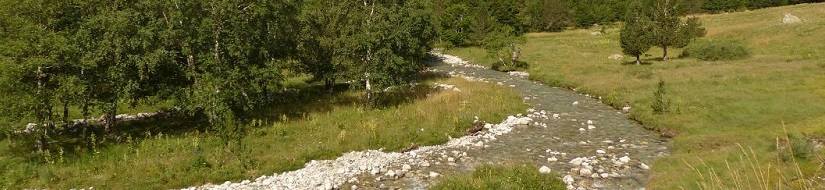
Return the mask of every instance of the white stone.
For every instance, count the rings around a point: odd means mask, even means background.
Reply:
[[[592,125],[588,125],[588,130],[592,130],[597,128],[596,127]]]
[[[402,166],[402,170],[405,171],[409,171],[411,168],[411,166],[407,164],[405,164]]]
[[[550,168],[546,166],[542,166],[539,170],[540,173],[545,174],[550,173],[551,171],[551,169]]]
[[[451,157],[450,157],[446,160],[449,162],[455,162],[455,158]]]
[[[599,154],[604,154],[607,152],[603,150],[596,150],[596,153]]]
[[[572,165],[574,166],[578,166],[582,164],[583,162],[582,158],[576,157],[578,158],[575,158],[568,163]]]
[[[594,124],[593,123],[593,121],[591,120],[587,120],[587,124],[590,125]]]
[[[609,55],[608,59],[615,60],[623,60],[624,58],[624,56],[620,54],[614,54],[610,56]]]
[[[627,163],[631,160],[630,159],[628,156],[624,156],[620,158],[619,157],[619,161],[620,161],[626,164]]]
[[[394,177],[396,176],[396,172],[393,170],[388,170],[385,174],[385,175],[390,177]]]
[[[429,162],[424,162],[420,164],[420,166],[425,167],[429,167],[430,166]]]
[[[608,178],[609,176],[609,174],[605,173],[601,173],[600,176],[602,178]]]
[[[574,106],[575,106],[579,104],[579,103],[580,102],[576,101],[571,104]]]
[[[429,172],[429,175],[427,175],[431,178],[434,178],[440,176],[440,174],[435,172]]]
[[[631,108],[630,106],[626,106],[622,108],[622,111],[627,112],[629,112]]]
[[[549,163],[550,162],[556,162],[558,159],[554,156],[552,157],[551,157],[547,159]]]
[[[802,22],[803,21],[799,18],[789,13],[785,14],[783,19],[782,22],[784,24],[790,24]]]
[[[567,184],[569,185],[574,183],[575,182],[574,178],[570,175],[566,175],[563,177],[563,181]]]
[[[328,190],[332,190],[334,187],[331,181],[327,180],[326,180],[323,185],[323,189]]]
[[[651,168],[649,166],[644,163],[640,163],[640,168],[645,170],[649,170]]]
[[[582,132],[586,131],[587,130],[583,128],[579,128],[579,131]]]

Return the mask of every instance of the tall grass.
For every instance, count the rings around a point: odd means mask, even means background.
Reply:
[[[370,149],[399,150],[414,144],[423,145],[441,144],[447,141],[449,136],[461,136],[472,123],[474,115],[486,121],[497,121],[509,114],[521,112],[527,108],[518,94],[510,89],[489,84],[468,82],[462,79],[434,79],[423,83],[437,82],[456,85],[462,91],[436,90],[424,85],[411,94],[397,93],[398,98],[410,100],[377,109],[364,108],[359,101],[362,93],[354,91],[303,99],[296,105],[283,104],[267,113],[260,113],[261,122],[253,122],[235,148],[228,148],[216,133],[194,130],[178,133],[152,133],[133,140],[120,141],[97,147],[92,151],[56,153],[51,151],[49,156],[27,159],[8,154],[7,140],[0,143],[0,189],[40,188],[61,189],[94,187],[98,189],[157,189],[178,188],[206,183],[221,183],[227,180],[247,179],[300,168],[309,160],[334,158],[346,152]]]
[[[758,189],[762,190],[783,189],[802,189],[806,190],[821,189],[825,188],[825,183],[817,177],[823,174],[822,171],[824,164],[820,163],[815,172],[807,174],[802,169],[800,162],[802,160],[797,160],[797,156],[791,156],[787,159],[783,158],[782,154],[796,155],[795,152],[801,147],[795,147],[790,144],[800,140],[807,143],[807,139],[792,139],[790,134],[786,134],[781,137],[776,138],[776,144],[777,148],[780,152],[773,158],[760,155],[751,147],[745,148],[741,144],[737,144],[739,152],[737,158],[730,161],[726,159],[724,162],[726,173],[717,171],[718,168],[710,165],[699,159],[701,164],[699,168],[695,167],[687,161],[683,160],[684,164],[691,168],[701,179],[695,182],[700,189]],[[819,160],[825,159],[822,155],[818,155]],[[685,187],[680,187],[680,189],[685,189]],[[810,144],[806,146],[814,146]]]
[[[630,57],[620,60],[607,59],[614,54],[621,54],[616,26],[608,28],[605,35],[593,36],[586,30],[574,30],[557,33],[541,33],[527,34],[528,39],[522,50],[522,60],[531,64],[529,71],[531,79],[551,85],[572,88],[580,92],[603,97],[602,101],[620,109],[627,101],[633,105],[629,116],[651,129],[665,127],[680,134],[673,139],[672,155],[656,161],[649,186],[653,189],[697,189],[701,177],[683,162],[698,163],[701,157],[716,172],[726,172],[726,159],[733,168],[745,164],[746,160],[734,159],[739,152],[737,144],[751,148],[758,158],[777,154],[774,137],[783,135],[782,122],[786,121],[788,134],[806,134],[809,139],[825,139],[825,70],[822,64],[825,60],[825,12],[825,3],[770,8],[738,13],[711,15],[698,15],[708,31],[707,38],[737,40],[750,47],[751,56],[744,59],[708,62],[692,58],[671,59],[666,62],[657,61],[663,55],[660,48],[652,48],[643,59],[648,65],[639,66],[623,64],[632,61]],[[654,94],[658,80],[667,81],[667,96],[670,101],[670,111],[656,115],[651,107],[656,101]],[[483,49],[473,47],[447,50],[446,54],[453,54],[475,63],[487,63]],[[797,161],[805,177],[813,177],[823,160],[813,157]],[[803,18],[803,23],[791,25],[782,24],[781,19],[787,12]],[[771,170],[786,171],[794,166],[775,164]],[[682,49],[674,49],[671,54],[680,54]],[[749,184],[754,181],[742,180]],[[723,180],[727,184],[733,181]]]

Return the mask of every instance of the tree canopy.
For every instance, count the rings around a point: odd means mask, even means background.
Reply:
[[[0,119],[2,126],[22,126],[26,121],[54,125],[70,124],[69,109],[82,110],[84,118],[90,118],[92,113],[104,113],[107,128],[115,124],[118,108],[156,101],[172,101],[175,107],[205,114],[211,123],[219,128],[226,123],[247,122],[243,113],[269,104],[285,78],[284,73],[290,71],[306,72],[319,81],[332,81],[339,79],[362,81],[353,86],[383,87],[405,83],[423,67],[436,34],[426,4],[416,1],[295,1],[291,0],[211,1],[157,1],[137,0],[110,2],[95,0],[57,1],[28,0],[23,2],[0,1],[0,43],[0,88],[0,109],[8,114]]]

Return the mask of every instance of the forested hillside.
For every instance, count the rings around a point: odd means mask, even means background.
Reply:
[[[71,119],[97,117],[94,113],[105,113],[107,121],[112,121],[122,107],[171,101],[173,105],[188,111],[204,111],[213,125],[240,119],[241,113],[266,104],[276,97],[270,95],[282,89],[281,81],[295,73],[311,73],[314,80],[363,81],[354,83],[356,88],[381,88],[406,82],[411,75],[422,68],[434,35],[424,3],[398,1],[363,2],[283,1],[250,1],[246,2],[220,1],[205,2],[197,1],[28,1],[24,2],[4,1],[0,7],[3,15],[0,26],[2,87],[3,126],[21,126],[27,122],[46,123],[53,125],[69,124]],[[81,115],[71,115],[79,109]]]

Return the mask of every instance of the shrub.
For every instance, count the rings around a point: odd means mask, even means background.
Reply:
[[[655,92],[654,90],[654,95],[655,99],[651,107],[653,110],[655,114],[661,114],[669,111],[670,107],[670,102],[667,97],[665,86],[665,82],[662,80],[660,80],[657,86],[657,88]]]
[[[814,155],[815,155],[816,149],[814,140],[810,139],[803,135],[792,134],[788,134],[784,140],[784,142],[778,142],[779,154],[780,158],[784,161],[792,161],[791,157],[798,159],[807,159]]]
[[[751,54],[750,50],[747,45],[743,42],[735,40],[717,39],[698,41],[686,47],[682,54],[682,57],[693,57],[702,60],[709,61],[732,60],[736,60],[748,58]]]

